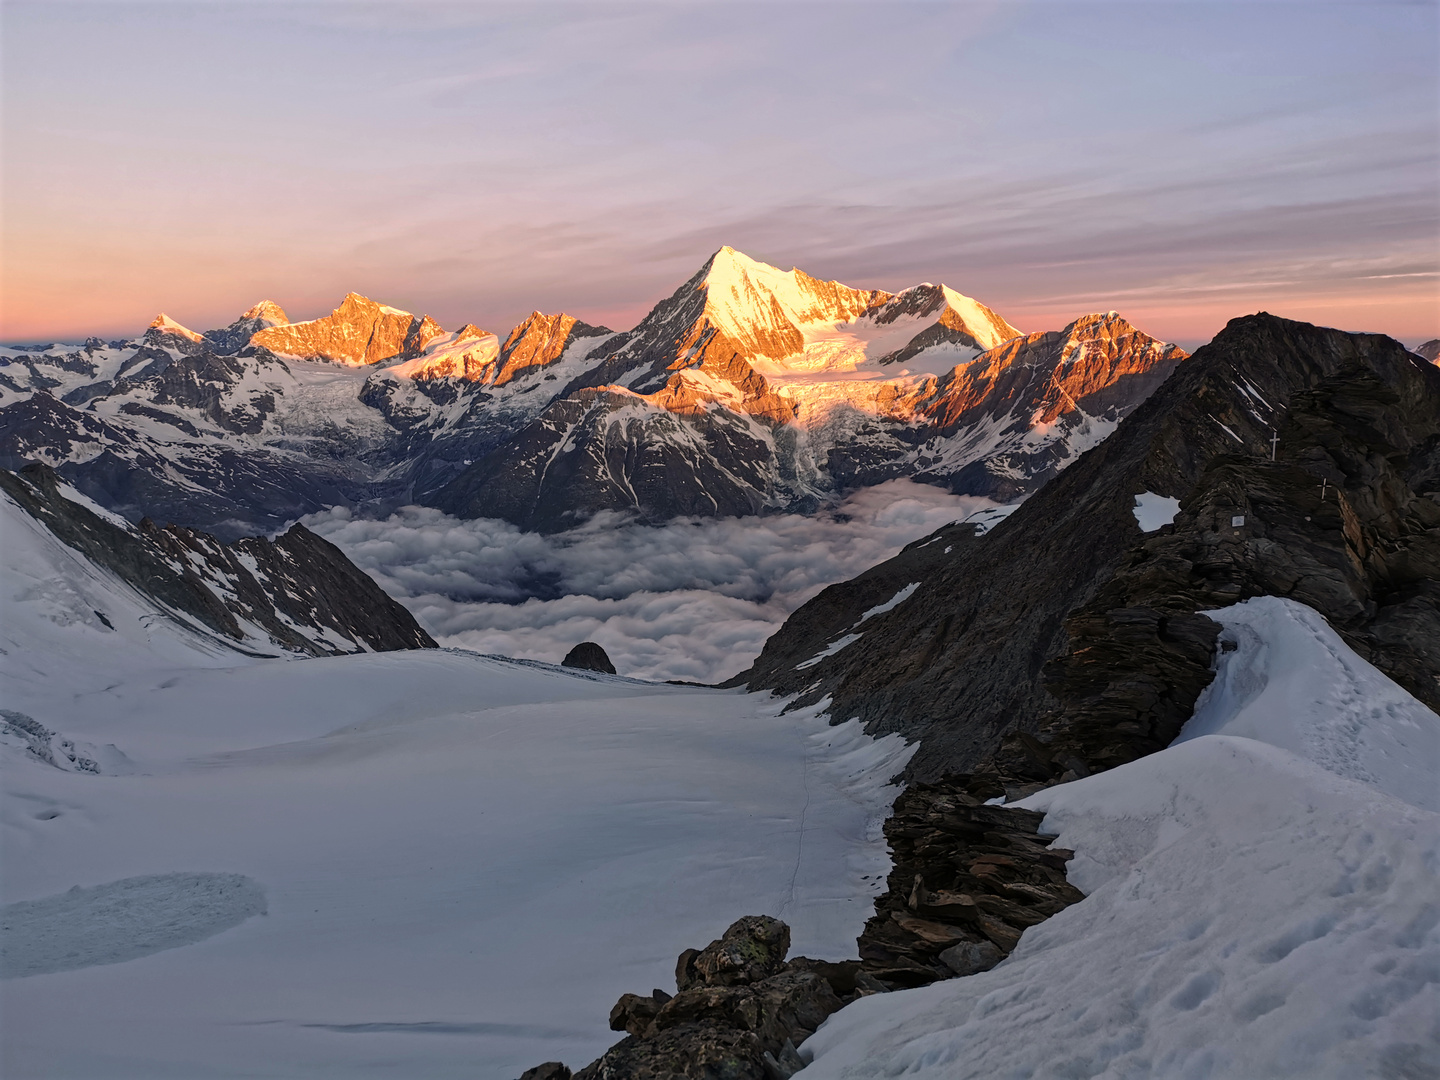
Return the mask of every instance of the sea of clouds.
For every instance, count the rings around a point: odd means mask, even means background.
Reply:
[[[996,507],[994,503],[903,479],[857,492],[838,505],[813,515],[788,514],[742,518],[678,518],[664,525],[643,525],[614,514],[601,514],[579,528],[555,535],[536,534],[497,519],[460,520],[430,508],[408,506],[384,520],[364,520],[339,507],[303,519],[306,525],[335,544],[400,600],[441,644],[490,653],[558,662],[575,643],[592,639],[604,647],[620,673],[650,680],[720,681],[748,667],[765,642],[791,612],[830,583],[852,577],[941,526]]]

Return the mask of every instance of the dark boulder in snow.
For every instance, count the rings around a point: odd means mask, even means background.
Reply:
[[[989,806],[965,790],[966,776],[934,784],[913,783],[901,795],[883,828],[894,858],[886,893],[876,899],[875,912],[858,941],[862,968],[860,986],[870,987],[865,975],[885,989],[900,989],[990,969],[1014,949],[1024,931],[1084,897],[1066,878],[1065,868],[1071,852],[1050,847],[1050,838],[1037,834],[1044,815],[1015,807]]]
[[[572,1074],[570,1069],[559,1062],[547,1062],[525,1071],[521,1076],[519,1080],[570,1080]]]
[[[562,666],[583,670],[595,671],[610,674],[616,674],[616,669],[603,648],[595,642],[587,641],[578,644],[570,650],[562,661]]]

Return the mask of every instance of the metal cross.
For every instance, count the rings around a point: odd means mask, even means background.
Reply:
[[[1322,491],[1320,501],[1324,503],[1328,485],[1328,479],[1322,479]]]
[[[1272,427],[1272,436],[1270,441],[1272,450],[1271,461],[1276,460],[1276,449],[1278,445],[1278,435]]]

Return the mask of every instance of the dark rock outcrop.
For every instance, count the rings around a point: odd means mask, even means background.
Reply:
[[[616,675],[616,669],[603,648],[596,642],[586,641],[578,644],[569,651],[561,662],[562,666]]]
[[[1054,782],[1066,773],[1111,767],[1165,746],[1208,681],[1216,625],[1198,613],[1257,595],[1287,596],[1320,610],[1351,647],[1433,708],[1440,702],[1440,461],[1440,371],[1386,337],[1345,333],[1261,315],[1238,319],[1184,364],[1112,434],[984,536],[956,543],[952,526],[850,584],[826,590],[792,616],[737,682],[797,696],[797,706],[831,695],[836,721],[859,715],[875,735],[895,730],[922,742],[908,773],[921,780],[957,773],[990,775],[988,791]],[[875,590],[864,581],[894,583],[910,576],[931,548],[953,548],[949,559],[908,579],[922,584],[907,601],[867,622],[858,641],[805,667],[817,646],[851,631]],[[1135,497],[1145,491],[1181,500],[1177,518],[1154,533],[1142,533],[1133,512]]]
[[[859,940],[862,971],[888,988],[908,987],[985,970],[997,964],[1015,948],[1023,931],[1084,897],[1066,878],[1064,866],[1073,853],[1049,847],[1050,839],[1037,834],[1043,814],[1012,807],[987,806],[966,790],[968,777],[931,784],[911,784],[900,796],[884,829],[894,860],[887,886]]]
[[[831,963],[799,957],[786,961],[790,935],[788,925],[768,916],[748,916],[733,923],[720,938],[701,949],[686,949],[677,962],[677,994],[656,990],[650,995],[623,994],[610,1014],[610,1027],[628,1035],[597,1060],[574,1074],[576,1080],[718,1080],[783,1080],[804,1066],[794,1048],[847,1001],[881,988],[863,989],[856,982],[864,979],[857,962]],[[557,1070],[550,1073],[527,1072],[524,1076],[569,1076],[557,1062],[537,1068]]]
[[[338,548],[298,524],[272,541],[262,537],[249,537],[227,545],[208,534],[172,525],[162,529],[147,518],[134,527],[123,527],[64,497],[53,469],[33,463],[16,474],[0,469],[0,490],[62,541],[163,607],[173,618],[193,629],[204,628],[244,649],[274,646],[315,656],[432,647],[436,644],[407,611],[345,557]]]

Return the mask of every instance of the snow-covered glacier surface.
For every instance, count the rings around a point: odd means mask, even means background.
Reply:
[[[605,1021],[620,993],[672,987],[675,958],[746,913],[773,913],[792,924],[797,953],[848,957],[889,865],[880,828],[909,749],[895,736],[875,742],[851,724],[831,728],[815,709],[783,715],[770,697],[647,683],[445,650],[292,661],[251,659],[181,632],[149,603],[56,542],[1,498],[5,570],[0,587],[0,649],[3,878],[3,1075],[10,1077],[511,1077],[547,1058],[586,1063],[617,1038]],[[44,761],[35,748],[79,747],[94,769]]]
[[[1068,875],[1088,898],[1025,933],[1014,955],[992,971],[915,990],[865,998],[832,1017],[803,1047],[813,1077],[1017,1078],[1046,1077],[1325,1078],[1434,1076],[1440,1070],[1440,818],[1433,811],[1439,779],[1440,718],[1348,649],[1315,612],[1288,600],[1261,598],[1213,613],[1237,648],[1220,654],[1219,671],[1180,740],[1167,750],[1118,769],[1038,793],[1021,804],[1046,813],[1044,829],[1076,854]]]

